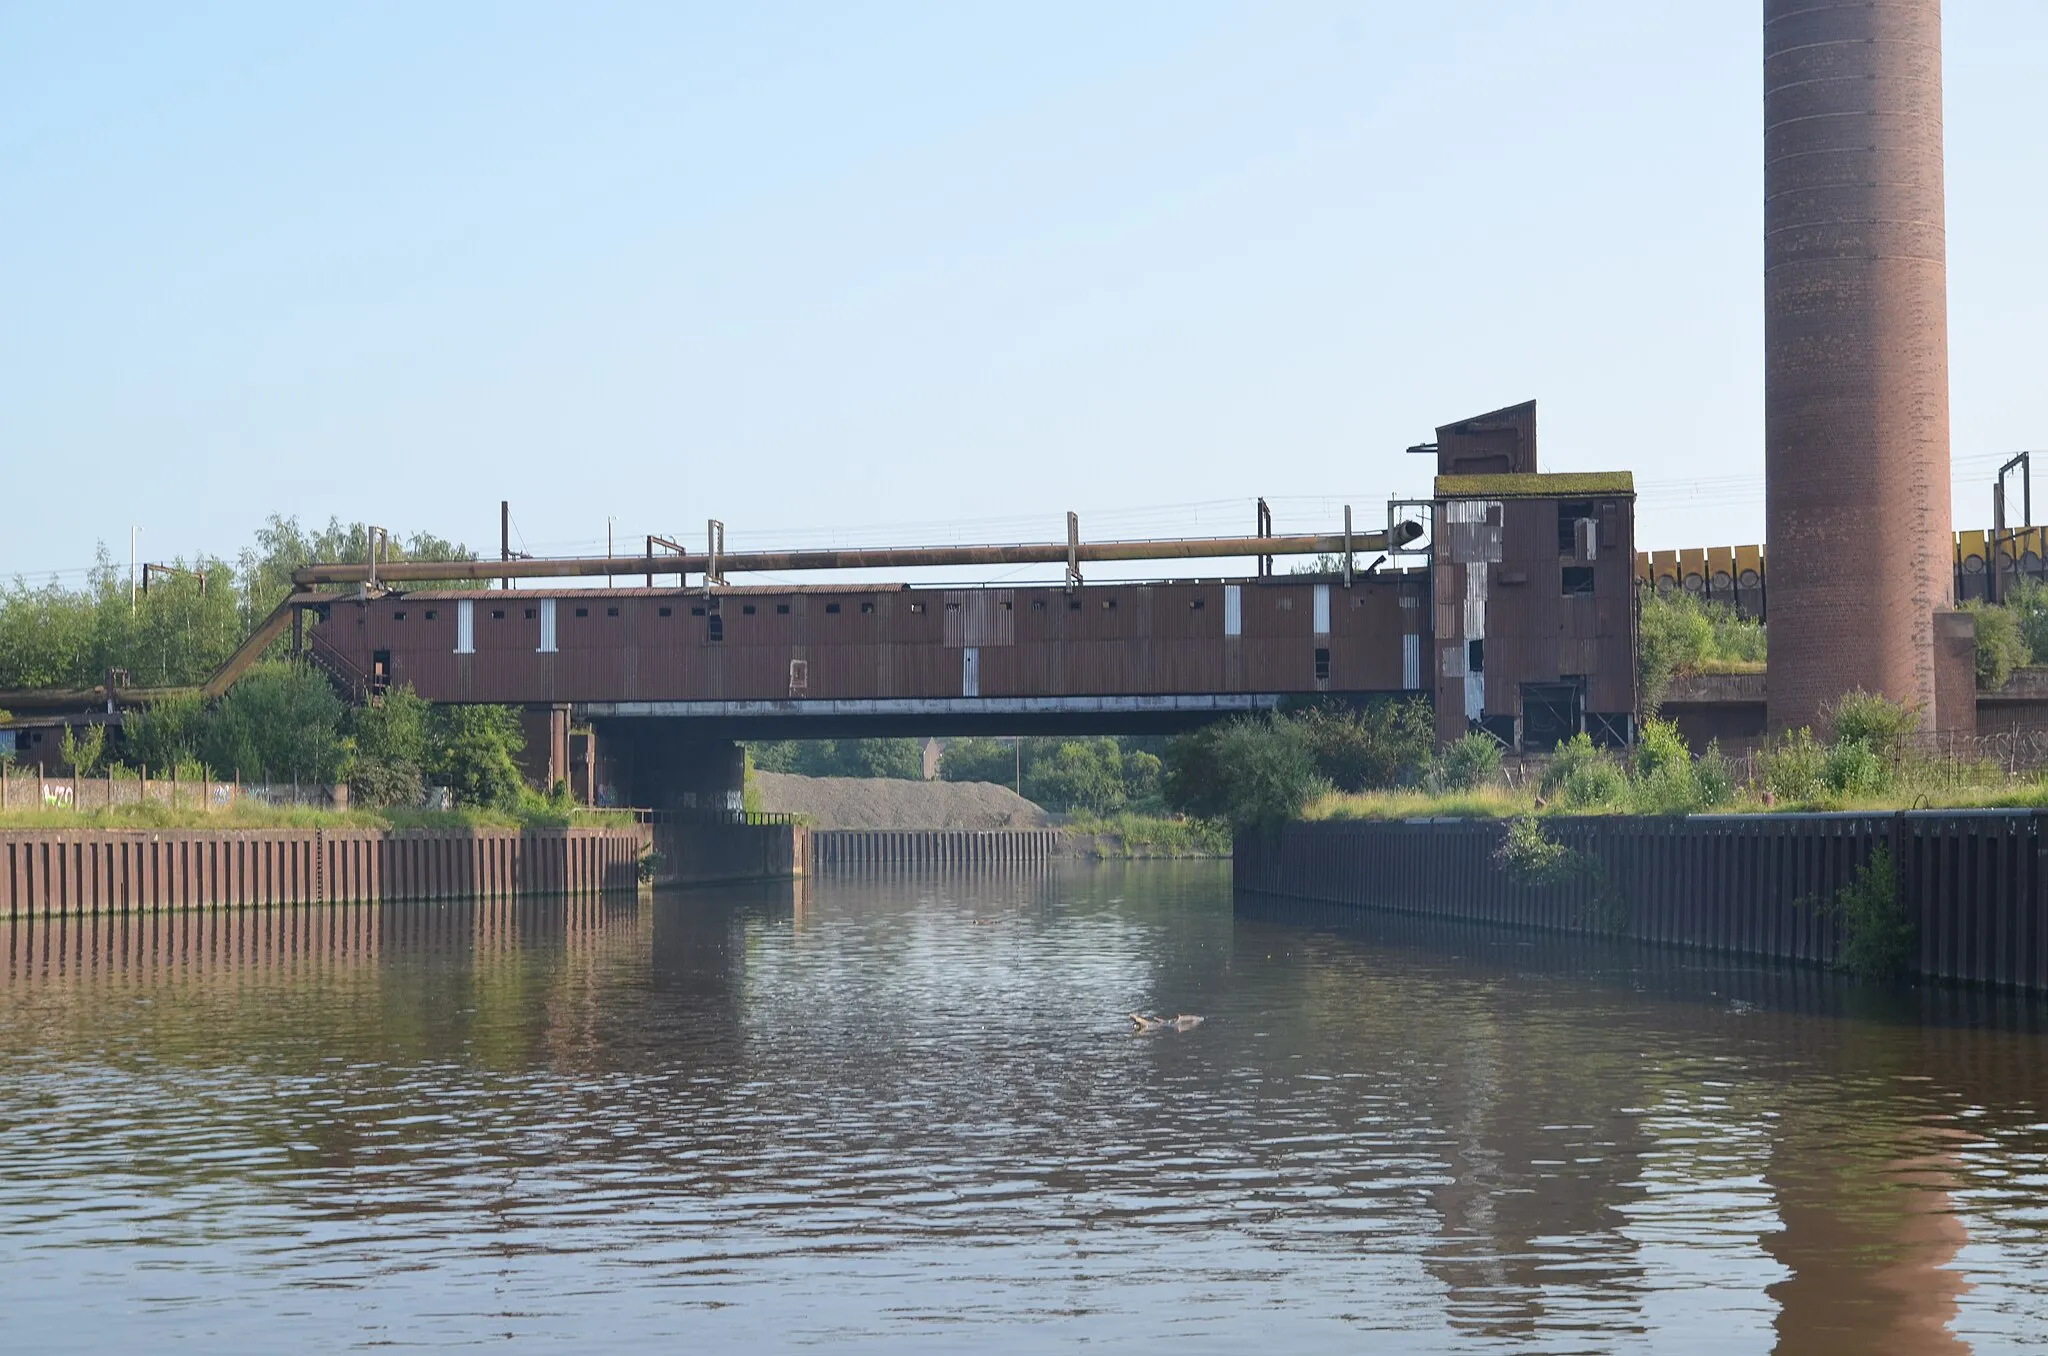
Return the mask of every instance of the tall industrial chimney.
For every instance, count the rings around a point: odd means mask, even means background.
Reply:
[[[1765,0],[1766,457],[1769,642],[1768,721],[1774,731],[1819,724],[1826,705],[1858,686],[1922,708],[1922,729],[1947,726],[1936,706],[1934,613],[1953,604],[1946,298],[1940,0]]]

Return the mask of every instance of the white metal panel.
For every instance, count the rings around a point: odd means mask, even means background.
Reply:
[[[962,696],[967,697],[979,697],[979,646],[969,646],[962,649]]]
[[[1242,636],[1242,614],[1241,585],[1225,585],[1224,594],[1224,636],[1229,637]]]
[[[556,624],[556,599],[539,599],[538,606],[539,622],[540,626],[538,652],[543,653],[557,653]]]
[[[1327,584],[1314,585],[1313,610],[1313,633],[1318,636],[1327,636],[1331,629],[1331,586]]]
[[[1419,690],[1421,686],[1421,637],[1413,632],[1402,636],[1402,660],[1403,686],[1405,690]]]
[[[474,631],[474,600],[458,600],[457,605],[457,636],[455,654],[470,654],[475,652]]]

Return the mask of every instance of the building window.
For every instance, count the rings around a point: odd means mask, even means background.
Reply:
[[[744,604],[742,610],[743,615],[751,616],[756,614],[756,606],[752,604]]]
[[[606,616],[614,618],[619,617],[619,608],[615,606],[606,608]]]
[[[496,620],[501,620],[505,618],[505,612],[501,609],[495,609],[491,611],[491,619]]]
[[[1201,598],[1195,598],[1190,601],[1189,606],[1191,610],[1204,610],[1205,604],[1205,600]]]
[[[1043,611],[1045,608],[1045,601],[1041,599],[1032,601],[1032,609],[1035,611]]]
[[[659,617],[670,617],[672,614],[672,608],[668,606],[661,606],[658,610]]]
[[[579,618],[584,618],[588,616],[588,609],[585,607],[579,607],[575,609],[574,615]]]
[[[1595,568],[1582,566],[1580,567],[1564,567],[1563,572],[1563,596],[1592,596],[1595,592]]]
[[[402,622],[406,619],[407,613],[401,609],[392,613],[393,620]]]
[[[702,606],[693,606],[690,614],[694,617],[701,617],[706,615],[706,608]]]
[[[786,604],[778,604],[776,610],[778,615],[787,615],[790,611],[790,605]]]
[[[841,605],[837,603],[828,603],[825,610],[829,614],[838,614],[841,610]]]
[[[528,620],[533,620],[537,618],[537,610],[532,608],[528,608],[524,610],[524,618]]]
[[[1570,502],[1558,504],[1558,552],[1562,555],[1571,555],[1577,552],[1577,525],[1579,521],[1593,518],[1594,512],[1592,502]]]
[[[708,618],[707,631],[707,638],[709,642],[716,643],[723,642],[723,633],[722,616],[714,614]]]
[[[423,614],[425,620],[432,621],[437,619],[438,615],[437,611],[430,609]]]
[[[871,614],[874,610],[874,603],[863,601],[860,606],[860,611],[864,614]]]
[[[920,602],[914,602],[909,605],[910,613],[914,615],[922,615],[925,611],[925,605]]]
[[[1320,647],[1315,650],[1315,676],[1318,681],[1327,681],[1330,676],[1330,649]]]
[[[1116,609],[1116,600],[1113,598],[1104,598],[1101,603],[1102,609],[1106,611]]]
[[[1077,599],[1071,599],[1068,605],[1070,611],[1080,611],[1082,607],[1082,603]]]

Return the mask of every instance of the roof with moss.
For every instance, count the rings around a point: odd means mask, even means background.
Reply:
[[[1614,472],[1488,474],[1484,475],[1441,475],[1435,478],[1435,493],[1438,498],[1557,498],[1601,495],[1634,496],[1632,472]]]

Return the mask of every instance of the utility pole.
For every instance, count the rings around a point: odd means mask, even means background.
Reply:
[[[131,613],[135,610],[137,603],[138,563],[139,559],[139,536],[141,529],[137,526],[131,526],[131,558],[130,581],[130,599]]]
[[[509,546],[510,525],[509,512],[509,500],[503,500],[501,504],[501,561],[509,561],[511,557]],[[510,589],[513,584],[509,575],[501,579],[501,589]]]
[[[615,519],[612,515],[607,515],[607,548],[606,555],[609,560],[613,554],[613,530]],[[607,588],[612,587],[614,583],[613,576],[607,575]]]

